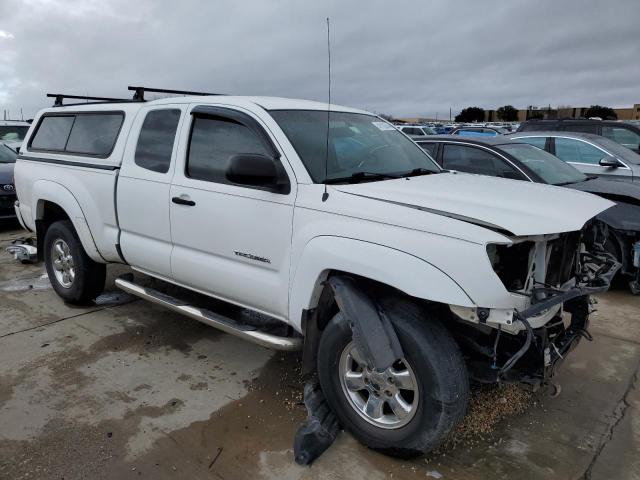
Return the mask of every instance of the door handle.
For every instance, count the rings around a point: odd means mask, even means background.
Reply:
[[[176,204],[188,206],[195,206],[196,204],[194,201],[180,197],[172,197],[172,202]]]

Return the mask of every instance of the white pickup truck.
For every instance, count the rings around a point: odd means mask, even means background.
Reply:
[[[67,302],[85,303],[96,297],[104,288],[106,263],[122,263],[141,273],[208,297],[269,317],[268,329],[160,291],[142,286],[129,277],[116,280],[120,288],[258,344],[284,350],[303,349],[304,370],[317,374],[325,397],[342,424],[366,445],[400,457],[425,452],[437,445],[465,414],[470,378],[485,382],[522,381],[536,386],[549,380],[559,362],[587,333],[590,293],[606,290],[617,265],[605,255],[584,248],[591,218],[614,204],[589,194],[551,186],[444,171],[405,135],[376,115],[350,108],[283,98],[216,96],[186,96],[150,101],[105,102],[52,107],[38,113],[28,133],[15,168],[17,217],[25,228],[37,233],[38,247],[55,291]]]

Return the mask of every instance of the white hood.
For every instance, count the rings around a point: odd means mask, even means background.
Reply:
[[[517,236],[542,235],[580,230],[588,220],[615,204],[595,195],[564,188],[522,181],[459,173],[442,173],[395,180],[370,182],[346,185],[335,185],[336,189],[345,193],[418,209],[509,232]]]

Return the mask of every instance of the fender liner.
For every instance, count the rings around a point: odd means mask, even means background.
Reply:
[[[340,275],[330,277],[327,281],[334,293],[334,297],[339,308],[351,327],[354,342],[358,350],[366,361],[369,367],[381,372],[390,367],[395,361],[404,357],[403,351],[393,326],[383,309],[357,284],[356,280],[348,276]]]

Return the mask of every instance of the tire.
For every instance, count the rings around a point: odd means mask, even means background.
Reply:
[[[45,265],[49,279],[56,293],[66,302],[78,305],[85,305],[91,302],[103,291],[106,277],[106,265],[93,261],[86,253],[70,220],[56,221],[48,227],[43,243]]]
[[[405,355],[404,364],[394,364],[394,368],[404,369],[412,374],[413,385],[417,391],[398,390],[406,403],[415,402],[411,406],[413,413],[402,419],[394,413],[389,402],[383,409],[383,415],[398,418],[398,422],[381,426],[386,416],[374,423],[355,405],[363,399],[369,400],[370,391],[358,391],[354,401],[346,384],[343,365],[344,353],[354,346],[350,327],[341,313],[336,313],[323,332],[318,349],[318,377],[327,401],[345,428],[366,446],[389,455],[405,458],[421,455],[437,447],[463,418],[468,401],[469,383],[466,366],[456,343],[451,335],[432,314],[423,310],[414,304],[398,299],[388,299],[381,302],[382,306],[393,324]],[[396,394],[386,390],[379,397],[390,401]],[[347,355],[347,366],[351,360],[355,370],[360,370],[359,364]],[[385,390],[391,384],[376,384]],[[373,385],[371,379],[366,387]]]

